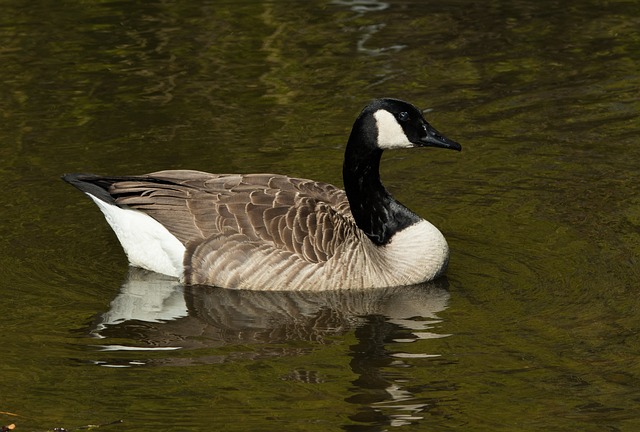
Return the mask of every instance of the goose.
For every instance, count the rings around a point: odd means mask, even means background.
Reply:
[[[375,99],[365,107],[355,121],[346,146],[343,167],[344,190],[327,183],[275,174],[214,174],[190,170],[165,170],[137,176],[104,176],[80,173],[66,174],[61,178],[89,196],[101,210],[127,255],[130,265],[177,278],[186,285],[210,285],[226,288],[288,291],[380,288],[413,285],[435,279],[445,271],[449,257],[448,244],[439,230],[395,199],[380,182],[379,166],[383,150],[425,147],[437,147],[461,151],[461,145],[443,136],[425,120],[421,111],[410,103],[396,99]]]

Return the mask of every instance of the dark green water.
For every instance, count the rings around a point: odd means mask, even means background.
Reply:
[[[372,431],[395,430],[446,431],[640,431],[640,26],[640,3],[620,1],[427,1],[129,2],[33,2],[0,0],[0,269],[0,425],[15,423],[17,431],[39,431],[123,422],[100,429],[130,431]],[[64,172],[87,171],[109,174],[135,174],[170,168],[189,168],[217,172],[278,172],[341,184],[342,153],[353,119],[369,99],[382,96],[399,97],[431,110],[427,118],[442,132],[463,144],[462,154],[434,150],[388,153],[383,162],[383,179],[400,200],[441,228],[449,240],[452,256],[447,278],[434,285],[373,293],[269,294],[191,288],[128,270],[124,255],[97,207],[58,178]]]

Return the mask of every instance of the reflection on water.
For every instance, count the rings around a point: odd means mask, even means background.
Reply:
[[[378,317],[385,326],[410,330],[411,334],[393,341],[409,343],[419,339],[428,339],[443,336],[426,331],[440,321],[436,314],[446,308],[449,295],[445,288],[446,280],[413,286],[370,290],[344,290],[317,292],[270,292],[235,290],[204,286],[184,286],[172,278],[132,267],[119,293],[111,303],[109,310],[98,317],[90,334],[103,340],[115,334],[122,339],[132,327],[135,343],[150,347],[172,347],[189,349],[244,344],[271,344],[292,341],[307,341],[322,342],[333,336],[356,330],[375,322],[370,317]],[[144,323],[144,333],[140,334],[140,323]],[[401,357],[403,353],[395,353],[396,357]]]
[[[387,25],[383,22],[379,22],[375,24],[362,25],[348,29],[359,35],[357,42],[357,52],[368,55],[376,55],[384,53],[391,53],[399,51],[406,47],[406,45],[400,44],[395,44],[383,47],[371,47],[368,43],[377,33],[383,30]],[[385,10],[390,7],[390,3],[376,0],[334,0],[332,3],[340,6],[347,7],[357,15],[348,21],[355,21],[364,14],[371,12],[380,12]]]
[[[449,336],[429,331],[441,321],[436,315],[446,308],[449,298],[445,279],[434,283],[405,287],[358,291],[296,292],[266,292],[233,290],[203,286],[185,286],[168,277],[132,267],[119,293],[112,302],[108,311],[98,316],[90,333],[101,340],[95,364],[106,367],[165,366],[181,366],[222,363],[244,359],[254,360],[276,356],[302,356],[309,352],[310,347],[299,346],[300,342],[330,344],[335,337],[353,333],[357,342],[349,348],[350,368],[357,377],[353,388],[343,390],[351,395],[345,400],[358,408],[352,419],[399,427],[424,417],[419,414],[429,406],[410,391],[413,384],[405,375],[385,372],[388,368],[401,370],[410,367],[404,359],[439,357],[436,353],[405,352],[401,346],[422,340]],[[322,373],[312,369],[297,369],[281,379],[310,384],[320,384],[326,380]],[[145,352],[158,352],[188,350],[187,354],[140,359]],[[233,347],[230,353],[210,355],[209,348]],[[265,345],[264,349],[246,349],[254,344]],[[111,341],[130,340],[129,345]],[[111,353],[117,353],[118,357],[108,358]],[[279,343],[282,348],[273,350]]]
[[[355,12],[363,14],[362,13],[382,11],[388,8],[390,5],[388,2],[376,0],[334,0],[330,3],[337,5],[348,7]]]

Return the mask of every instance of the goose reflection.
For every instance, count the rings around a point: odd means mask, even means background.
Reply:
[[[202,286],[183,286],[174,279],[132,267],[120,292],[111,303],[109,310],[97,317],[91,333],[100,340],[104,358],[96,363],[105,366],[123,367],[142,366],[185,366],[253,360],[282,356],[303,356],[321,344],[335,343],[337,336],[348,334],[357,340],[345,353],[352,371],[357,377],[355,381],[345,382],[345,402],[355,407],[350,420],[359,424],[382,428],[412,424],[423,418],[426,412],[437,405],[436,399],[423,400],[408,389],[421,386],[411,374],[411,358],[433,356],[428,354],[403,353],[402,348],[407,342],[449,336],[430,331],[440,320],[436,314],[446,308],[449,297],[446,280],[414,286],[358,291],[295,292],[245,291]],[[322,367],[303,362],[280,379],[318,385],[325,382],[326,374]],[[126,339],[134,346],[115,345],[108,342]],[[229,347],[211,356],[210,350],[198,349]],[[353,430],[352,425],[345,425],[344,429]]]
[[[115,337],[133,339],[138,344],[154,348],[161,347],[186,348],[216,347],[233,344],[276,343],[291,341],[324,341],[327,337],[339,335],[370,322],[368,317],[375,316],[383,317],[384,321],[413,331],[413,338],[441,337],[428,331],[433,324],[440,321],[435,315],[446,308],[449,297],[445,280],[412,286],[362,290],[342,290],[318,292],[284,292],[235,290],[204,286],[184,286],[172,278],[132,267],[120,292],[111,303],[109,310],[98,317],[91,334],[99,338]]]

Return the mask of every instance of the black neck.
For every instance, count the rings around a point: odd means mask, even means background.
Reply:
[[[376,146],[377,132],[376,125],[366,123],[376,121],[370,116],[359,118],[354,126],[347,145],[343,169],[343,178],[345,189],[356,224],[375,244],[382,245],[387,244],[395,233],[419,221],[421,218],[392,197],[382,184],[379,175],[379,165],[383,151]]]

